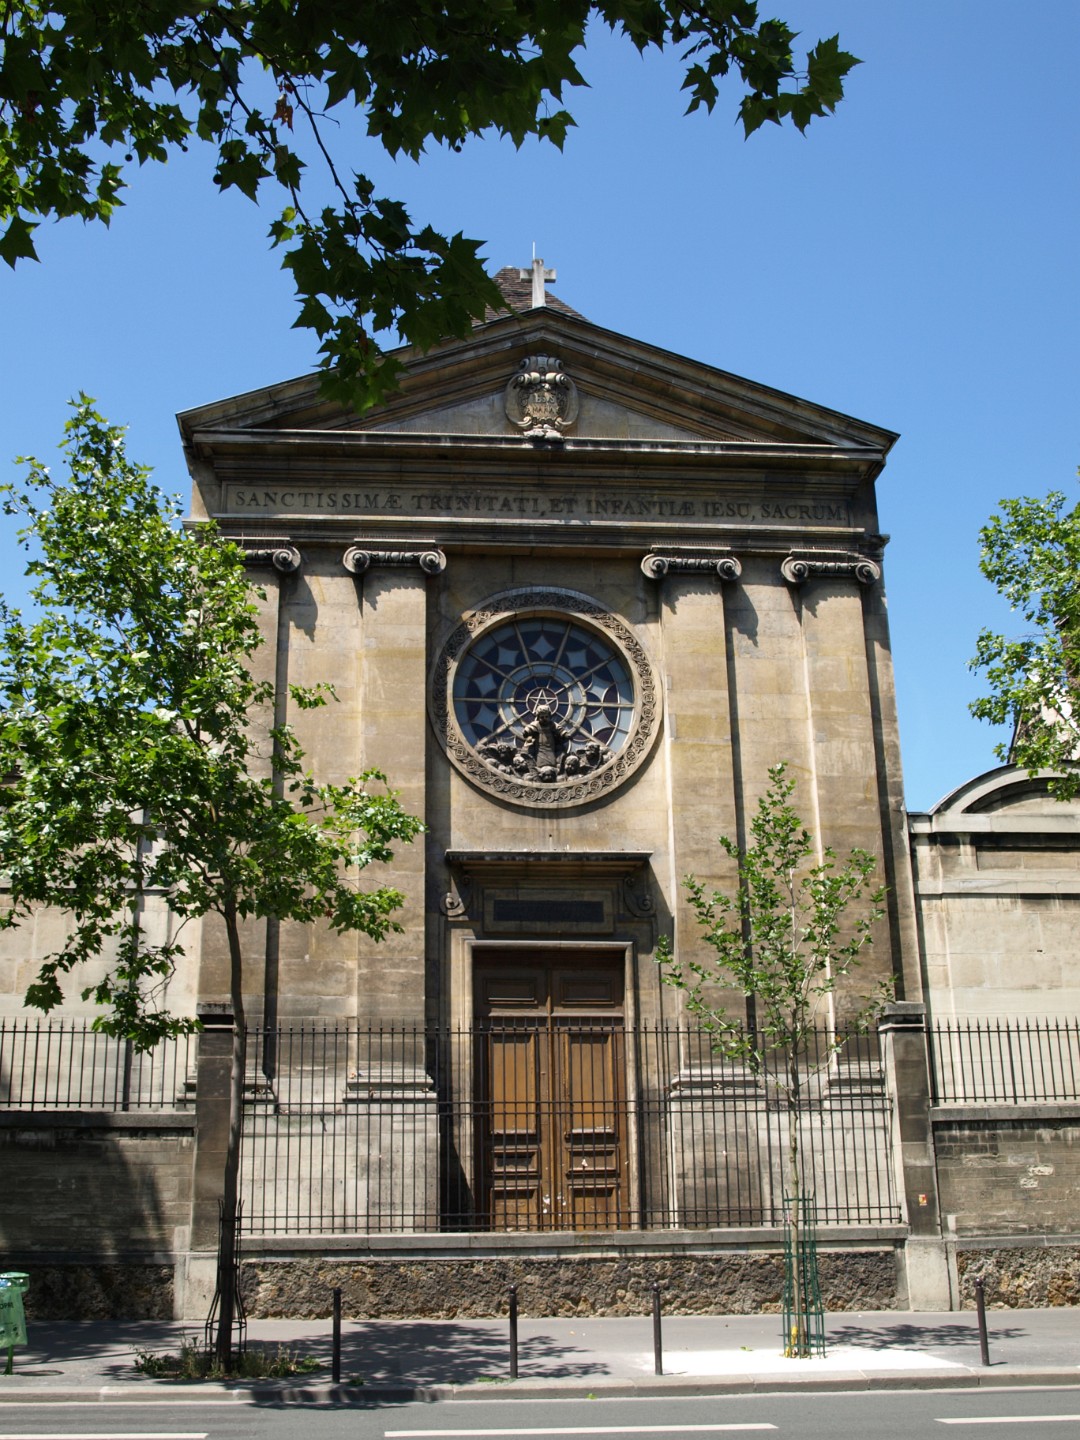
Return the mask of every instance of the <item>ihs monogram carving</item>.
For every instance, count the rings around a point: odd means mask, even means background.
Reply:
[[[577,418],[579,404],[577,388],[563,369],[561,361],[557,357],[539,354],[527,357],[507,386],[505,404],[507,418],[531,439],[559,440]]]

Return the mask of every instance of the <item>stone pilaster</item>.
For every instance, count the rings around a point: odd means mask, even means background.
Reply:
[[[910,1234],[904,1252],[908,1306],[914,1310],[948,1310],[956,1302],[951,1289],[946,1246],[941,1235],[936,1168],[930,1114],[930,1077],[925,1006],[912,1002],[897,1002],[888,1006],[879,1026],[888,1093],[893,1104],[893,1142],[897,1181]]]
[[[809,704],[810,749],[816,815],[796,796],[797,806],[821,845],[833,847],[842,865],[852,847],[862,849],[877,857],[879,882],[888,880],[882,857],[892,853],[892,837],[882,824],[879,768],[867,674],[862,587],[855,575],[811,577],[799,592]],[[836,997],[837,1021],[844,1024],[845,993],[854,998],[872,991],[877,980],[890,978],[901,969],[892,954],[892,936],[884,921],[875,928],[874,945]]]
[[[427,574],[417,565],[373,564],[364,570],[361,582],[361,644],[360,697],[361,755],[363,768],[384,771],[406,810],[421,816],[425,809],[427,656],[426,652]],[[376,947],[362,944],[358,988],[358,1014],[365,1020],[423,1025],[425,1014],[425,848],[423,840],[397,847],[393,864],[362,875],[360,883],[393,884],[405,897],[396,917],[402,932],[390,935]]]
[[[671,886],[675,953],[682,958],[697,952],[703,958],[699,927],[686,901],[682,878],[691,873],[707,885],[733,889],[736,882],[735,867],[717,844],[718,836],[736,836],[738,829],[733,780],[733,739],[725,633],[725,590],[715,572],[710,576],[684,572],[674,567],[664,577],[661,598],[663,661],[666,683],[666,740],[668,771],[671,874],[663,878]],[[745,1002],[735,991],[717,996],[738,1016]]]

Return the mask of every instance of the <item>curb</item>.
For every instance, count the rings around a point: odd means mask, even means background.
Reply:
[[[637,1378],[599,1377],[589,1383],[539,1378],[489,1383],[351,1386],[330,1384],[269,1386],[262,1382],[182,1384],[152,1389],[145,1385],[47,1387],[14,1385],[0,1385],[0,1408],[5,1404],[164,1404],[231,1401],[236,1404],[337,1406],[369,1408],[383,1404],[561,1399],[648,1398],[781,1393],[1010,1388],[1080,1388],[1080,1366],[1064,1370],[1029,1367],[956,1368],[945,1371],[839,1372],[819,1377],[800,1375],[787,1378],[778,1373],[716,1377],[656,1376]]]

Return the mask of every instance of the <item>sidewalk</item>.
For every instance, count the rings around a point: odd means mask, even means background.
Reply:
[[[321,1371],[284,1380],[203,1384],[149,1379],[132,1368],[136,1350],[175,1351],[183,1334],[201,1338],[200,1326],[175,1322],[30,1324],[28,1348],[16,1351],[14,1376],[0,1376],[0,1402],[191,1400],[228,1397],[265,1403],[329,1403],[376,1404],[383,1400],[732,1393],[774,1390],[1043,1385],[1080,1385],[1080,1309],[988,1311],[990,1367],[981,1365],[975,1312],[888,1312],[831,1314],[826,1317],[827,1357],[794,1362],[780,1355],[780,1316],[664,1317],[662,1376],[656,1376],[650,1318],[521,1319],[519,1326],[519,1379],[511,1383],[506,1320],[344,1322],[342,1329],[342,1385],[331,1385],[331,1321],[252,1321],[248,1342],[284,1347],[321,1362]]]

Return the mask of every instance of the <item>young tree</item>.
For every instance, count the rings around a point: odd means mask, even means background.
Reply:
[[[564,90],[585,84],[576,60],[593,20],[622,33],[637,50],[682,46],[689,110],[715,107],[719,79],[734,71],[746,89],[739,109],[745,132],[789,119],[801,130],[840,102],[844,77],[858,61],[839,48],[838,37],[821,41],[797,64],[792,51],[797,36],[782,20],[759,20],[756,0],[598,0],[455,0],[451,6],[429,0],[324,0],[299,6],[261,0],[189,6],[170,0],[71,0],[60,6],[35,0],[10,0],[0,24],[0,256],[9,264],[34,255],[33,231],[44,217],[107,221],[121,200],[125,166],[163,160],[196,139],[216,150],[215,184],[257,198],[269,187],[285,204],[268,232],[292,272],[300,304],[297,324],[317,331],[328,393],[359,405],[379,398],[393,382],[397,366],[381,354],[371,335],[395,326],[404,340],[424,348],[440,338],[467,334],[471,320],[504,303],[477,256],[479,243],[414,223],[400,202],[377,195],[372,180],[357,172],[357,140],[366,137],[393,155],[418,159],[429,141],[457,150],[470,137],[493,131],[520,146],[531,135],[562,146],[573,120],[563,105]]]
[[[1026,622],[1027,634],[1014,640],[984,628],[970,667],[984,672],[992,693],[969,706],[975,717],[1013,728],[1011,741],[995,746],[995,754],[1026,767],[1031,774],[1045,769],[1061,772],[1049,781],[1049,789],[1058,799],[1068,800],[1080,793],[1080,585],[1080,505],[1069,506],[1065,494],[1056,490],[1043,499],[1027,497],[1001,500],[1001,511],[981,530],[981,570]]]
[[[800,1230],[804,1192],[799,1120],[801,1096],[813,1076],[830,1064],[844,1042],[835,1034],[821,1041],[822,1005],[871,942],[871,929],[883,913],[884,886],[869,890],[877,860],[869,853],[855,848],[842,866],[829,848],[815,864],[815,842],[789,801],[795,787],[782,762],[768,770],[770,782],[751,823],[752,843],[744,850],[730,838],[720,837],[719,846],[738,866],[735,894],[707,890],[693,875],[683,882],[703,938],[713,953],[712,960],[680,959],[665,937],[657,951],[664,982],[684,992],[686,1009],[712,1038],[714,1050],[745,1063],[782,1097],[787,1119],[785,1178],[793,1261],[794,1332],[785,1337],[786,1353],[799,1357],[810,1354]],[[737,989],[754,1002],[754,1023],[748,1026],[744,1015],[731,1015],[716,999],[716,989]],[[855,1027],[867,1023],[887,995],[865,1004],[848,1022]]]
[[[25,1002],[47,1012],[62,1002],[65,979],[87,962],[111,961],[105,973],[81,992],[104,1008],[93,1025],[144,1049],[197,1023],[169,1012],[161,993],[182,953],[183,921],[217,915],[227,938],[234,1031],[227,1157],[222,1180],[225,1221],[221,1274],[232,1275],[243,1100],[245,1041],[243,921],[270,916],[383,938],[403,897],[391,888],[360,889],[357,872],[392,857],[391,844],[410,841],[421,828],[373,771],[343,785],[318,783],[303,770],[301,749],[291,728],[272,724],[272,686],[253,677],[250,661],[259,644],[257,613],[239,551],[207,527],[179,529],[179,508],[150,482],[149,471],[126,460],[122,431],[107,425],[83,397],[66,428],[68,475],[57,481],[41,463],[30,461],[28,488],[3,487],[5,512],[23,517],[37,612],[29,618],[2,606],[0,620],[0,866],[7,876],[9,906],[0,924],[15,926],[41,906],[55,906],[69,918],[67,938],[42,964]],[[166,943],[150,943],[140,923],[142,900],[163,891],[182,927]],[[223,1295],[215,1348],[226,1367],[232,1356],[232,1292]],[[301,708],[325,704],[324,694],[292,687],[292,701]]]

